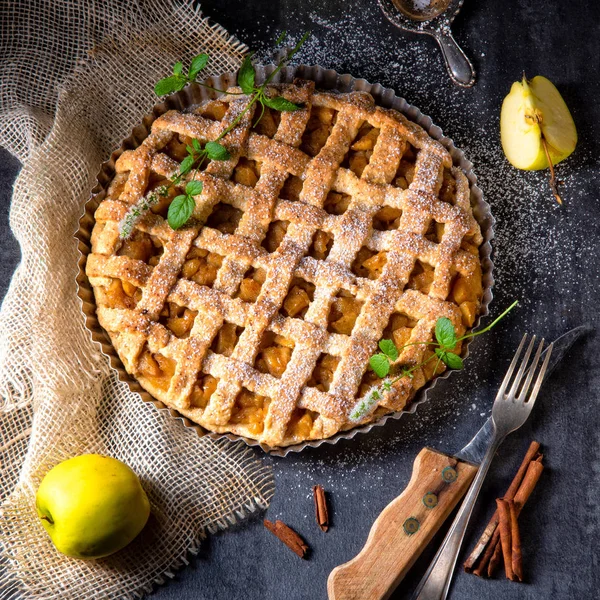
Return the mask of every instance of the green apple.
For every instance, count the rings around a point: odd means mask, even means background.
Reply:
[[[131,542],[145,526],[150,513],[149,501],[136,474],[125,464],[114,458],[92,454],[85,454],[67,460],[57,465],[47,473],[39,487],[36,496],[37,511],[42,523],[57,549],[67,556],[84,559],[100,558],[116,552]]]
[[[544,145],[544,141],[553,166],[566,158],[574,151],[577,141],[577,134],[574,122],[568,108],[556,87],[545,77],[537,76],[528,82],[524,74],[522,81],[513,83],[510,92],[503,101],[500,123],[502,147],[507,158],[512,165],[522,170],[538,170],[550,167]]]

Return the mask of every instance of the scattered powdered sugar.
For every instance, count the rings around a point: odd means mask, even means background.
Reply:
[[[499,92],[488,82],[498,75],[483,69],[475,88],[466,91],[451,84],[438,49],[430,38],[403,33],[387,25],[375,1],[361,7],[361,14],[349,12],[334,19],[312,12],[299,26],[314,32],[296,57],[298,63],[315,64],[390,87],[437,123],[474,164],[475,175],[496,220],[494,247],[495,300],[490,307],[495,316],[515,298],[522,302],[518,325],[505,335],[518,335],[521,329],[532,325],[546,335],[559,335],[561,323],[569,323],[569,314],[594,301],[593,290],[598,288],[600,273],[594,262],[595,239],[571,208],[599,187],[600,171],[590,145],[581,140],[574,156],[556,168],[565,205],[559,208],[549,189],[547,171],[525,172],[513,168],[504,157],[499,138],[499,115],[503,96],[508,93],[512,81],[507,81],[505,91]],[[324,445],[318,450],[307,449],[300,455],[289,454],[286,460],[287,469],[277,469],[280,488],[305,494],[316,481],[343,497],[363,497],[367,502],[399,477],[405,483],[408,469],[396,466],[411,461],[425,442],[446,451],[455,451],[470,438],[489,413],[495,385],[501,380],[503,367],[494,364],[501,344],[508,342],[490,336],[489,341],[475,340],[464,373],[453,373],[448,381],[441,381],[430,394],[431,401],[420,405],[414,415],[403,416],[399,423],[389,420],[385,426],[332,446]],[[253,29],[235,31],[256,52],[258,61],[272,62],[271,45],[259,41]],[[552,312],[542,300],[549,289],[558,296]],[[482,63],[491,55],[483,39],[476,55]],[[378,36],[365,31],[365,23],[382,23]],[[595,207],[589,206],[590,228],[598,223]],[[569,290],[579,289],[584,296],[571,304]],[[356,475],[366,467],[368,471],[363,478]],[[583,284],[592,277],[596,285]],[[280,32],[272,30],[273,40]]]

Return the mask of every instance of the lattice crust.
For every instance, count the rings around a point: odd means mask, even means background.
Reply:
[[[175,174],[192,137],[203,143],[216,138],[246,105],[244,97],[228,95],[188,112],[169,111],[154,121],[151,133],[137,149],[125,151],[116,162],[116,176],[98,209],[86,271],[95,291],[99,321],[109,334],[127,370],[155,397],[211,431],[241,434],[275,447],[325,437],[352,426],[346,417],[356,401],[376,380],[367,363],[384,334],[398,344],[433,340],[434,323],[440,315],[450,318],[460,333],[473,324],[480,306],[482,290],[479,250],[482,238],[471,209],[469,184],[444,147],[399,113],[377,107],[365,93],[338,94],[314,92],[312,82],[299,81],[292,85],[271,86],[268,92],[304,105],[300,111],[285,113],[268,112],[256,126],[252,110],[224,140],[231,160],[210,162],[196,177],[205,185],[190,222],[180,231],[172,231],[165,220],[169,202],[180,192],[176,187],[137,224],[130,241],[120,242],[117,225],[131,205]],[[434,376],[435,360],[409,378],[401,379],[381,402],[375,414],[402,409],[418,389]],[[410,345],[401,353],[398,363],[410,365],[429,357],[432,346]]]

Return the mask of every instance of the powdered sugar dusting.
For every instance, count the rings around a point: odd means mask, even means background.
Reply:
[[[433,41],[422,36],[409,36],[383,24],[379,36],[365,35],[364,22],[384,22],[377,3],[361,6],[361,14],[348,13],[334,20],[312,11],[302,26],[314,32],[296,58],[299,63],[316,64],[390,87],[433,119],[473,163],[478,181],[497,221],[493,243],[496,286],[492,314],[496,314],[514,299],[519,299],[522,307],[516,318],[524,328],[529,320],[534,319],[536,329],[549,336],[560,333],[577,307],[593,302],[592,291],[598,285],[581,285],[584,278],[598,280],[600,275],[592,263],[594,237],[574,219],[570,206],[599,184],[598,162],[586,142],[580,142],[574,156],[557,167],[565,206],[556,205],[549,188],[547,172],[522,172],[512,167],[503,156],[499,134],[499,115],[503,94],[491,94],[485,77],[471,90],[460,89],[450,82],[438,50]],[[521,332],[507,325],[502,332],[487,341],[475,340],[465,370],[438,384],[430,394],[431,402],[420,406],[416,415],[404,416],[398,424],[388,420],[384,431],[375,429],[367,435],[285,459],[294,464],[294,471],[285,470],[286,485],[294,486],[294,479],[301,490],[317,476],[325,486],[330,482],[341,495],[357,495],[355,470],[367,464],[371,475],[363,480],[367,486],[386,487],[394,477],[394,457],[415,456],[426,434],[428,443],[450,450],[447,444],[470,414],[470,423],[481,422],[488,415],[494,386],[502,374],[502,366],[493,364],[499,346]],[[270,46],[259,42],[252,32],[240,30],[239,34],[249,46],[258,50],[258,60],[271,61]],[[546,289],[558,290],[556,312],[548,313],[539,310],[539,299]],[[484,63],[491,50],[478,36],[479,49],[474,58]],[[587,296],[571,306],[569,290],[580,289]],[[597,222],[592,205],[589,209],[591,222]],[[507,81],[505,94],[509,91],[511,81]]]

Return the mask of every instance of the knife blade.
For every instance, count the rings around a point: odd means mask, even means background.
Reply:
[[[423,448],[415,459],[411,478],[405,490],[384,509],[373,525],[363,549],[352,560],[333,569],[328,579],[327,585],[329,600],[378,600],[388,598],[400,582],[467,490],[476,473],[492,435],[493,425],[490,417],[474,437],[462,450],[451,456],[429,448]],[[589,327],[584,325],[571,330],[555,340],[545,380],[564,357],[573,344]]]

